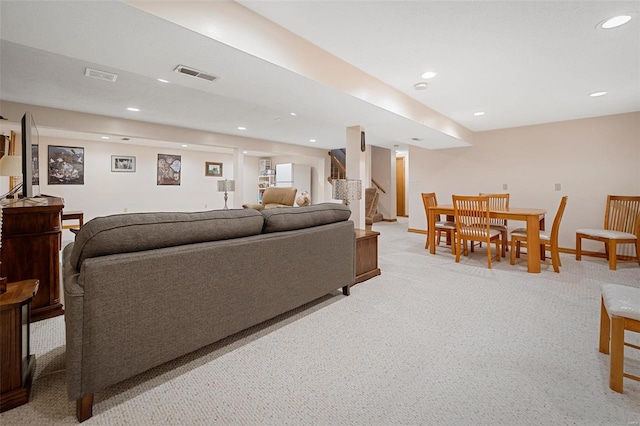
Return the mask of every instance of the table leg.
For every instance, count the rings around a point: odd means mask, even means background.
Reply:
[[[529,215],[527,218],[527,249],[528,273],[540,273],[540,257],[541,255],[539,235],[540,231],[540,224],[538,216]]]
[[[429,250],[431,254],[435,254],[436,253],[435,246],[436,237],[435,226],[435,215],[433,211],[429,209],[428,222],[428,232],[429,246]]]

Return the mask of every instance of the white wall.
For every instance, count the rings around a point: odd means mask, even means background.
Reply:
[[[575,249],[575,229],[586,227],[602,227],[607,194],[626,195],[640,195],[640,112],[477,133],[472,147],[443,150],[410,149],[409,210],[409,228],[425,230],[426,218],[420,196],[420,192],[436,192],[439,204],[451,204],[451,194],[476,194],[480,192],[510,192],[510,206],[547,209],[547,226],[550,227],[562,195],[569,196],[560,231],[559,243],[562,248]],[[604,251],[603,245],[585,241],[584,250]],[[509,228],[522,227],[522,223],[510,221]],[[554,191],[555,183],[561,183],[561,191]],[[504,183],[508,184],[508,191],[501,190]],[[625,252],[634,252],[627,246]]]
[[[224,204],[224,194],[217,191],[217,181],[224,178],[234,179],[233,156],[226,154],[196,151],[187,149],[157,148],[142,146],[61,139],[41,136],[39,149],[40,193],[62,197],[65,201],[65,210],[83,210],[85,222],[94,217],[126,212],[165,211],[197,211],[222,208]],[[47,180],[48,145],[83,147],[85,168],[84,185],[48,185]],[[173,154],[182,156],[181,181],[179,186],[157,185],[157,154]],[[111,155],[136,156],[136,169],[135,173],[125,172],[111,172]],[[205,161],[223,163],[223,177],[205,177]],[[241,203],[235,203],[233,193],[229,193],[229,207],[241,208]]]

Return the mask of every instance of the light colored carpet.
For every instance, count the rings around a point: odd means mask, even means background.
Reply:
[[[457,265],[448,248],[439,247],[435,256],[424,250],[424,235],[408,233],[406,222],[374,224],[381,233],[379,246],[382,275],[353,287],[350,298],[337,292],[314,303],[95,394],[94,415],[85,425],[182,425],[186,424],[263,425],[444,425],[456,424],[501,425],[636,425],[640,423],[640,383],[625,379],[625,394],[618,394],[608,389],[608,356],[598,353],[600,284],[607,282],[640,287],[640,268],[637,263],[621,263],[617,271],[609,271],[606,260],[587,257],[581,262],[563,254],[561,274],[554,273],[550,264],[539,274],[526,274],[526,260],[512,266],[504,259],[488,271],[483,247]],[[1,425],[75,424],[75,403],[67,401],[64,365],[64,319],[58,316],[32,325],[32,346],[37,358],[37,370],[30,403],[0,415]],[[640,376],[640,353],[627,349],[626,368]],[[638,345],[637,335],[629,338]]]

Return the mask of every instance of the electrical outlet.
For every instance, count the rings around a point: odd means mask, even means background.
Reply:
[[[204,208],[207,209],[208,208],[208,204],[204,204]]]
[[[129,212],[128,211],[128,208],[124,208],[123,211],[125,213]]]
[[[561,191],[561,185],[560,183],[556,183],[555,186],[555,191]]]
[[[508,190],[508,184],[504,183],[502,186],[503,188],[501,189],[505,190]]]

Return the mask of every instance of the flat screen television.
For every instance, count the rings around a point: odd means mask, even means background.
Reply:
[[[22,118],[21,124],[22,140],[22,183],[23,181],[22,193],[24,198],[29,198],[34,196],[34,186],[39,186],[38,155],[38,145],[39,134],[34,120],[30,112],[26,112]]]

